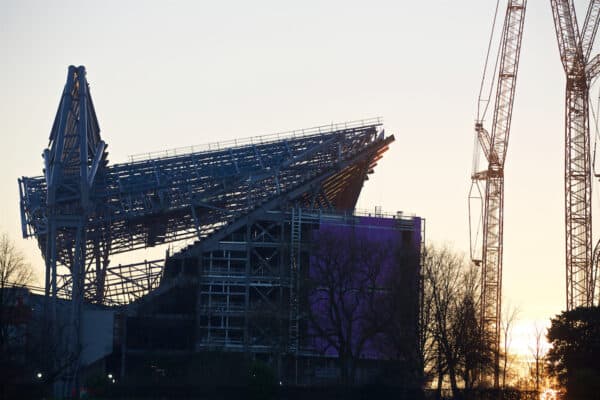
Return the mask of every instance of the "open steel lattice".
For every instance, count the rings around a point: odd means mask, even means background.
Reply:
[[[207,240],[218,237],[247,214],[265,209],[299,205],[309,208],[353,209],[365,179],[394,138],[384,136],[380,118],[319,127],[225,144],[215,144],[187,153],[175,152],[132,158],[130,162],[109,165],[105,142],[101,139],[99,126],[86,79],[85,68],[71,66],[44,157],[44,176],[24,177],[19,180],[23,236],[36,238],[46,263],[46,294],[55,297],[65,291],[75,299],[111,304],[127,303],[156,286],[160,278],[160,262],[137,262],[129,266],[108,266],[111,255],[187,239]],[[65,277],[56,273],[59,266],[67,267],[71,273]]]

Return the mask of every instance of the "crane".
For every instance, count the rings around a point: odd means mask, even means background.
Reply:
[[[475,155],[483,153],[487,162],[486,168],[480,171],[476,161],[472,175],[472,182],[469,199],[478,198],[482,201],[481,216],[483,220],[483,240],[480,258],[471,251],[472,258],[475,263],[482,266],[481,279],[481,306],[480,319],[482,338],[492,346],[494,372],[493,376],[495,388],[499,386],[499,374],[502,273],[504,194],[504,167],[510,130],[526,7],[527,0],[508,0],[499,48],[495,99],[491,133],[484,128],[484,117],[486,112],[478,113],[475,125],[476,142]],[[485,184],[483,194],[479,183]],[[473,231],[471,231],[471,242],[473,247]],[[492,40],[490,37],[490,49]]]
[[[589,110],[589,93],[590,83],[600,69],[600,60],[599,55],[589,60],[600,19],[600,0],[590,0],[581,32],[578,26],[573,0],[550,0],[561,61],[566,75],[565,118],[565,169],[564,174],[565,188],[566,290],[566,309],[570,310],[580,306],[592,306],[594,301],[594,290],[597,268],[593,262],[592,243],[592,220],[591,199],[592,183],[590,155]]]

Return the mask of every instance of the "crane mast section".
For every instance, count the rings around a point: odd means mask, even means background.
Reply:
[[[567,309],[571,310],[579,306],[592,306],[593,296],[592,247],[591,228],[592,223],[591,200],[591,175],[589,129],[589,113],[588,92],[586,83],[582,80],[577,81],[568,79],[566,93],[565,150],[565,195],[566,259]]]
[[[581,306],[592,306],[594,297],[595,275],[595,267],[593,263],[592,244],[591,175],[589,120],[589,82],[597,73],[597,57],[588,62],[600,19],[600,1],[590,0],[581,34],[579,30],[572,0],[551,0],[554,22],[561,60],[566,74],[565,117],[565,167],[564,171],[565,193],[565,243],[566,265],[566,305],[568,310]]]
[[[577,54],[579,48],[579,34],[576,19],[572,17],[572,1],[568,0],[550,0],[553,13],[554,22],[558,45],[562,64],[567,76],[574,70],[574,65],[576,60],[582,56]]]
[[[509,3],[506,17],[504,24],[502,41],[501,46],[501,59],[497,85],[496,98],[491,137],[492,145],[492,151],[488,161],[496,166],[503,167],[505,160],[510,130],[516,83],[516,79],[519,62],[525,12],[526,0],[512,1]]]
[[[481,318],[482,333],[487,342],[491,343],[494,356],[494,384],[496,388],[499,383],[500,323],[501,311],[503,234],[504,182],[504,166],[510,130],[523,30],[526,6],[526,0],[515,0],[508,3],[500,48],[500,66],[496,90],[495,104],[491,135],[488,136],[480,121],[476,126],[481,145],[488,160],[488,168],[483,176],[486,180],[483,228]]]
[[[587,62],[590,56],[594,41],[598,28],[598,21],[600,18],[600,1],[596,1],[592,0],[589,5],[584,24],[581,36],[581,43],[583,59]]]

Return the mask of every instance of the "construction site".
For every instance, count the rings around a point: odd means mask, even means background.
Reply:
[[[37,293],[18,289],[15,304],[28,310],[21,327],[36,321],[61,345],[54,350],[63,358],[46,360],[45,372],[58,366],[52,390],[56,397],[78,396],[93,376],[109,377],[109,381],[147,388],[241,385],[265,371],[281,387],[322,387],[341,384],[401,386],[407,394],[426,386],[425,336],[423,259],[426,252],[426,217],[398,211],[360,210],[357,206],[361,192],[396,138],[385,130],[382,118],[365,119],[130,156],[126,162],[113,162],[102,137],[85,66],[69,66],[39,176],[18,178],[22,237],[35,240],[45,264],[44,289]],[[508,0],[501,25],[502,9],[497,6],[474,121],[475,142],[469,202],[470,261],[478,270],[476,313],[477,336],[489,346],[492,367],[475,373],[483,388],[501,388],[504,218],[504,170],[511,127],[527,0]],[[592,242],[592,185],[595,163],[591,140],[590,88],[600,72],[600,55],[591,56],[600,17],[600,1],[590,1],[581,30],[578,25],[573,1],[550,0],[560,55],[566,76],[564,187],[566,310],[598,305],[600,248]],[[147,254],[164,254],[151,260]]]
[[[337,381],[335,343],[317,343],[309,323],[309,315],[325,315],[332,310],[320,309],[305,287],[320,260],[314,253],[324,235],[349,243],[359,238],[364,243],[390,244],[380,264],[389,269],[402,269],[404,289],[414,301],[406,301],[402,324],[413,343],[407,346],[411,353],[397,355],[409,371],[417,370],[419,273],[419,260],[425,229],[423,218],[401,214],[385,215],[379,210],[363,214],[354,210],[362,187],[395,137],[384,133],[381,119],[364,120],[208,145],[197,149],[179,149],[132,159],[125,163],[111,165],[108,161],[107,145],[101,138],[84,66],[70,67],[48,147],[44,152],[45,176],[19,179],[24,237],[35,237],[47,263],[44,312],[54,320],[66,320],[67,352],[79,359],[63,376],[64,387],[79,386],[85,366],[77,352],[100,339],[93,337],[100,332],[114,332],[113,342],[86,362],[108,360],[112,374],[122,380],[153,370],[166,371],[148,356],[187,359],[198,353],[236,353],[241,355],[226,368],[231,371],[248,360],[260,360],[275,370],[280,383],[304,384]],[[178,242],[186,245],[167,248],[165,259],[110,265],[111,255]],[[85,328],[88,304],[103,306],[107,316],[103,327]],[[366,344],[370,359],[390,359],[371,344]],[[383,271],[372,277],[382,289],[387,286]],[[366,380],[378,372],[366,367],[358,373]],[[365,329],[357,321],[350,324],[357,330]],[[64,303],[67,298],[71,305],[65,315]],[[347,254],[355,253],[353,248],[345,248]]]

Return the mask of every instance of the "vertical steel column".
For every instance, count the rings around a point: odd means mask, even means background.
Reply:
[[[290,294],[289,305],[290,309],[289,322],[289,342],[288,349],[289,353],[293,355],[295,360],[295,383],[298,384],[298,362],[299,340],[299,306],[300,274],[300,254],[302,223],[302,212],[300,208],[296,209],[295,206],[292,210],[290,229]]]
[[[74,250],[74,259],[71,267],[71,271],[73,279],[73,289],[71,302],[71,306],[69,351],[69,355],[72,359],[70,374],[72,389],[77,392],[81,388],[80,376],[82,345],[82,332],[83,310],[85,282],[86,238],[84,219],[83,218],[77,222]]]
[[[589,104],[588,99],[589,91],[585,75],[582,69],[576,73],[567,75],[565,112],[565,221],[566,255],[567,309],[570,310],[578,306],[591,306],[593,301],[592,268],[592,244],[591,231],[592,221],[591,198],[591,174],[589,132]]]
[[[481,320],[484,341],[491,345],[493,356],[493,375],[495,388],[499,386],[500,348],[502,274],[503,224],[504,178],[501,171],[488,171],[488,175],[486,187],[484,229],[484,242],[482,280],[481,313]]]
[[[592,306],[594,299],[596,265],[593,261],[592,240],[591,177],[589,119],[589,95],[590,75],[587,69],[592,48],[600,19],[600,0],[590,0],[583,28],[579,31],[573,0],[550,0],[553,13],[556,35],[562,64],[566,75],[565,116],[565,167],[564,174],[565,210],[566,299],[567,311],[580,306]]]
[[[251,340],[250,335],[250,286],[251,262],[251,229],[252,221],[249,220],[245,228],[244,236],[246,247],[245,273],[244,276],[244,343],[245,350],[248,354],[250,351],[250,344]]]
[[[500,336],[502,275],[503,261],[503,217],[504,195],[504,168],[509,138],[522,39],[527,0],[508,0],[500,47],[500,63],[497,79],[495,103],[491,135],[483,127],[482,116],[478,116],[478,120],[475,127],[480,146],[487,159],[488,164],[485,172],[474,171],[472,178],[474,183],[485,180],[485,199],[483,213],[483,235],[481,289],[481,307],[480,320],[482,337],[491,348],[493,355],[493,379],[494,387],[499,387],[500,357]]]

